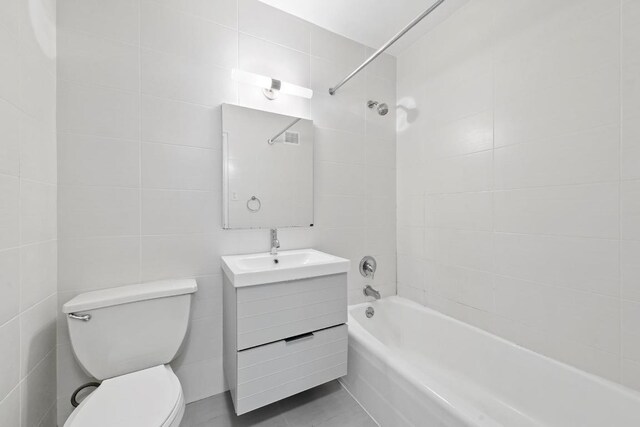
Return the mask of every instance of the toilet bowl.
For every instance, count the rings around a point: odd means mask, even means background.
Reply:
[[[94,427],[139,426],[178,427],[183,414],[185,406],[182,390],[178,379],[168,365],[162,365],[106,380],[76,408],[63,426],[68,427],[79,427],[90,426]]]
[[[168,364],[177,355],[187,330],[191,297],[198,287],[193,279],[155,282],[121,287],[81,294],[63,305],[63,311],[68,317],[68,323],[73,351],[78,361],[87,372],[103,383],[82,401],[65,422],[64,427],[178,427],[184,413],[185,403],[182,388],[176,375]]]

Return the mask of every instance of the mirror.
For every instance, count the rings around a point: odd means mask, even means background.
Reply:
[[[309,120],[227,104],[222,105],[223,163],[223,229],[303,227],[313,226],[313,169],[314,135],[313,122]]]

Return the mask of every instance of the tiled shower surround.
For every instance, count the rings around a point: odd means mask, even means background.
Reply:
[[[368,98],[395,103],[395,58],[385,55],[333,98],[326,89],[364,60],[372,50],[253,0],[170,1],[152,0],[58,0],[59,298],[61,304],[83,291],[165,278],[196,277],[199,287],[194,303],[190,334],[183,353],[173,364],[189,402],[225,391],[222,369],[222,312],[220,255],[259,252],[269,250],[269,230],[226,231],[221,229],[221,151],[220,104],[226,102],[313,119],[316,127],[315,180],[315,227],[278,230],[282,249],[311,247],[351,259],[354,266],[349,285],[351,302],[364,301],[361,290],[365,280],[357,272],[358,261],[367,254],[376,256],[379,267],[374,283],[385,294],[395,294],[395,115],[379,116],[366,108]],[[71,411],[69,396],[77,386],[90,380],[74,361],[63,315],[58,320],[58,419],[61,424]],[[265,75],[314,89],[313,100],[281,95],[276,101],[267,101],[258,87],[238,84],[230,79],[233,68]]]
[[[606,378],[640,389],[640,120],[640,3],[636,1],[589,0],[547,1],[482,0],[469,3],[398,57],[398,293],[527,347]]]

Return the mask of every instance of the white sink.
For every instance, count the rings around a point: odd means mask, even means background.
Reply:
[[[344,273],[350,269],[350,260],[338,257],[312,249],[300,249],[302,250],[279,251],[276,256],[266,253],[226,256],[222,257],[222,268],[235,287],[240,287],[301,279],[326,275]]]

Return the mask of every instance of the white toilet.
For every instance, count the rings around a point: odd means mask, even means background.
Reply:
[[[64,304],[63,311],[67,316],[71,343],[77,360],[88,373],[102,382],[98,388],[82,401],[65,422],[64,427],[178,427],[186,408],[180,382],[168,364],[176,355],[188,329],[191,295],[198,289],[195,280],[167,280],[108,289],[81,294]]]

